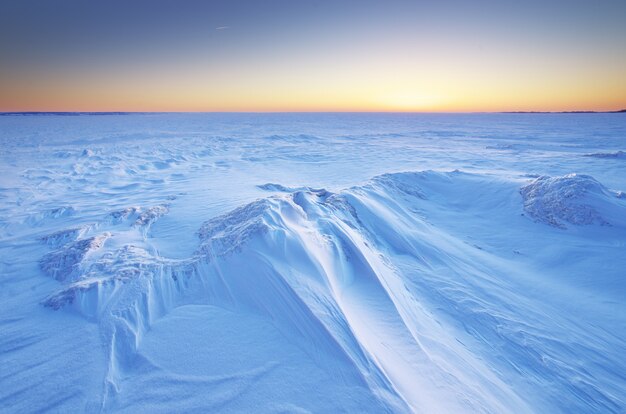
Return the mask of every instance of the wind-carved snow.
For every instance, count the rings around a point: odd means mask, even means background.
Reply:
[[[163,265],[166,261],[147,252],[144,248],[129,243],[115,250],[100,252],[106,241],[113,236],[111,232],[114,228],[89,237],[79,238],[80,235],[96,231],[104,226],[125,223],[142,231],[140,241],[146,238],[146,230],[157,220],[169,212],[169,204],[165,204],[146,208],[133,206],[110,212],[101,223],[58,231],[41,237],[41,241],[55,248],[40,259],[40,268],[48,275],[67,284],[62,290],[47,297],[43,302],[45,306],[57,309],[74,302],[80,294],[106,286],[138,277],[145,271],[152,273],[156,263]],[[86,260],[96,252],[100,253],[91,259]]]
[[[41,237],[41,240],[45,243],[52,246],[59,246],[75,240],[77,239],[79,235],[83,230],[82,228],[72,228],[70,229],[60,230],[51,234],[47,235]]]
[[[127,220],[131,220],[135,226],[149,226],[169,212],[169,204],[163,204],[161,205],[153,206],[148,208],[144,208],[133,206],[111,212],[107,216],[114,222],[121,222]]]
[[[72,216],[77,213],[73,207],[69,206],[63,206],[59,207],[43,211],[44,212],[34,214],[28,217],[28,222],[34,225],[35,224],[43,222],[48,219],[57,219]]]
[[[298,190],[292,187],[288,187],[280,184],[272,183],[265,183],[267,184],[258,185],[257,187],[262,190],[268,191],[283,192],[290,192]]]
[[[626,225],[623,164],[624,118],[601,115],[581,118],[577,115],[267,115],[153,115],[115,117],[36,118],[0,117],[0,379],[0,407],[22,412],[517,412],[620,413],[626,408],[624,282]],[[576,170],[587,176],[567,176]]]
[[[74,241],[64,245],[58,249],[47,254],[40,260],[41,269],[50,276],[60,281],[73,280],[80,276],[80,268],[83,261],[87,255],[101,248],[107,239],[111,236],[109,232],[100,235]],[[52,234],[53,239],[59,240]]]
[[[428,172],[422,172],[420,173],[409,173],[389,174],[385,174],[374,178],[374,183],[390,188],[398,190],[409,195],[423,199],[427,198],[421,189],[416,183],[427,178],[434,173]]]
[[[112,221],[116,222],[120,222],[128,219],[131,217],[136,217],[141,208],[136,206],[127,207],[119,210],[110,212],[107,217],[111,219]]]
[[[199,238],[203,241],[200,247],[201,252],[210,257],[215,256],[222,256],[237,250],[250,238],[255,235],[268,231],[269,227],[264,218],[264,213],[268,213],[271,209],[272,200],[262,199],[255,202],[236,209],[224,215],[214,218],[203,224],[198,233]]]
[[[134,290],[129,283],[137,279],[145,278],[150,279],[156,276],[160,269],[171,265],[170,261],[152,255],[143,248],[131,245],[126,245],[122,248],[104,253],[98,259],[88,263],[83,263],[80,274],[69,281],[63,289],[46,298],[43,304],[54,309],[59,309],[67,305],[71,305],[77,300],[85,299],[78,307],[85,315],[98,318],[102,317],[103,307],[110,298],[99,296],[103,292],[109,292],[108,295],[115,294],[121,289]],[[97,293],[98,299],[90,298],[90,293]]]
[[[597,224],[604,225],[612,224],[610,218],[603,214],[608,210],[616,209],[626,213],[626,206],[615,202],[615,198],[620,198],[619,193],[615,193],[609,190],[591,176],[576,174],[570,174],[560,177],[553,177],[543,176],[522,187],[520,191],[523,198],[524,210],[534,219],[556,227],[565,228],[566,224],[583,225]]]
[[[149,208],[145,211],[141,211],[134,224],[138,226],[149,226],[161,217],[169,212],[169,205],[160,205]]]
[[[280,192],[289,193],[299,191],[313,191],[317,190],[307,187],[293,187],[285,186],[280,184],[272,183],[265,183],[267,184],[258,185],[257,187],[262,190],[272,192]]]
[[[610,382],[616,371],[590,373],[567,355],[600,351],[603,345],[587,336],[579,341],[587,345],[575,345],[548,329],[569,330],[567,320],[556,320],[557,325],[529,331],[527,326],[545,318],[540,308],[527,309],[525,296],[500,286],[500,297],[485,294],[482,279],[493,277],[475,266],[477,252],[426,223],[416,211],[450,192],[457,193],[464,187],[481,186],[481,178],[455,171],[387,174],[372,179],[368,184],[335,193],[324,190],[301,190],[263,198],[205,222],[197,232],[200,242],[196,254],[184,260],[169,260],[132,245],[106,252],[85,264],[86,253],[102,245],[104,239],[91,238],[67,244],[63,261],[51,269],[68,269],[61,274],[77,275],[74,269],[80,263],[80,277],[58,278],[68,284],[44,303],[55,310],[70,305],[88,317],[97,320],[108,342],[109,363],[103,407],[115,407],[143,338],[153,322],[180,306],[201,303],[229,308],[244,308],[271,320],[280,331],[300,342],[305,352],[327,355],[344,375],[358,375],[360,386],[369,391],[378,405],[392,411],[439,411],[532,412],[533,399],[513,388],[508,381],[525,371],[532,371],[533,379],[519,379],[540,386],[546,380],[579,393],[594,392],[594,398],[561,401],[565,406],[615,409],[622,403],[618,397],[595,384],[600,373]],[[608,197],[612,194],[591,177],[570,175],[556,178],[540,177],[522,189],[526,211],[549,223],[605,224],[596,211],[580,208],[589,197]],[[130,221],[140,209],[131,209],[118,215]],[[441,275],[449,272],[458,276],[455,282]],[[608,364],[599,353],[597,363],[600,368]],[[474,353],[478,349],[490,350],[481,357]],[[543,403],[558,396],[549,394]],[[325,356],[317,363],[328,364]],[[497,277],[488,283],[501,283]],[[536,357],[545,361],[537,366]],[[456,322],[464,328],[457,332]]]
[[[621,151],[609,152],[601,152],[585,154],[586,157],[590,157],[606,159],[626,159],[626,152],[619,150]]]

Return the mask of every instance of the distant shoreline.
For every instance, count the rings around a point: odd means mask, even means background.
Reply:
[[[148,114],[151,112],[58,112],[36,111],[30,112],[0,112],[0,116],[9,116],[13,115],[22,116],[54,116],[52,115],[61,116],[70,116],[93,115],[120,115],[143,114]]]
[[[608,111],[503,111],[497,113],[520,114],[596,114],[619,113],[626,113],[626,109],[620,109],[622,110]]]

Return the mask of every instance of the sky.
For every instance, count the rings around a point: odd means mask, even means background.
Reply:
[[[0,111],[384,111],[429,112],[608,110],[626,109],[626,0],[580,0],[370,1],[259,1],[188,1],[4,0],[0,2]]]

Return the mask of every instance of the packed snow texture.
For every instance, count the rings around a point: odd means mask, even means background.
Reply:
[[[626,118],[619,115],[587,115],[582,129],[576,115],[355,115],[206,115],[165,114],[67,117],[0,117],[0,276],[0,412],[512,412],[624,412],[626,408],[626,303],[626,197],[626,175],[619,157],[588,156],[624,148]]]
[[[520,191],[523,198],[525,211],[535,219],[557,227],[565,227],[565,223],[580,225],[598,224],[609,225],[613,222],[625,221],[626,217],[626,211],[623,203],[614,199],[620,197],[621,192],[612,192],[590,176],[573,174],[560,177],[551,177],[543,176],[522,187]],[[616,216],[610,220],[609,216]]]

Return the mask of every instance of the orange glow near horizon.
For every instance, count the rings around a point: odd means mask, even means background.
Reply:
[[[53,73],[15,78],[1,84],[0,111],[104,111],[155,112],[456,112],[618,110],[626,108],[626,84],[619,73],[583,74],[592,81],[582,82],[582,74],[573,73],[568,77],[557,71],[540,73],[530,70],[524,73],[505,71],[495,73],[472,67],[451,73],[436,67],[419,67],[408,65],[398,68],[352,65],[339,62],[334,67],[323,69],[302,67],[293,72],[272,68],[233,72],[204,70],[199,66],[190,71],[179,67],[157,70],[106,68],[79,76]]]
[[[515,83],[482,82],[454,83],[444,79],[435,80],[431,77],[429,82],[406,81],[406,86],[402,87],[402,81],[390,82],[360,80],[352,83],[341,82],[325,85],[300,85],[292,83],[259,81],[259,86],[252,85],[250,80],[241,86],[224,83],[198,82],[199,86],[190,85],[185,81],[167,85],[154,81],[111,81],[94,86],[84,85],[80,82],[65,82],[61,79],[51,83],[30,82],[26,84],[15,83],[4,86],[0,102],[0,111],[7,112],[32,111],[84,111],[169,112],[474,112],[531,111],[620,110],[626,108],[626,88],[620,88],[610,84],[574,87],[568,84],[547,86]]]
[[[332,2],[315,7],[299,4],[268,8],[251,1],[246,7],[210,2],[187,9],[153,7],[148,14],[142,6],[121,15],[116,5],[81,3],[81,13],[73,14],[50,5],[35,9],[15,4],[14,16],[0,16],[7,23],[0,26],[0,111],[256,112],[458,112],[620,110],[626,108],[626,51],[622,40],[626,34],[623,18],[626,6],[618,3],[601,6],[584,3],[557,8],[543,2],[504,5],[494,0],[481,0],[482,8],[450,2],[427,4],[408,2],[363,5],[358,2],[342,6]],[[220,16],[210,25],[202,16]]]

